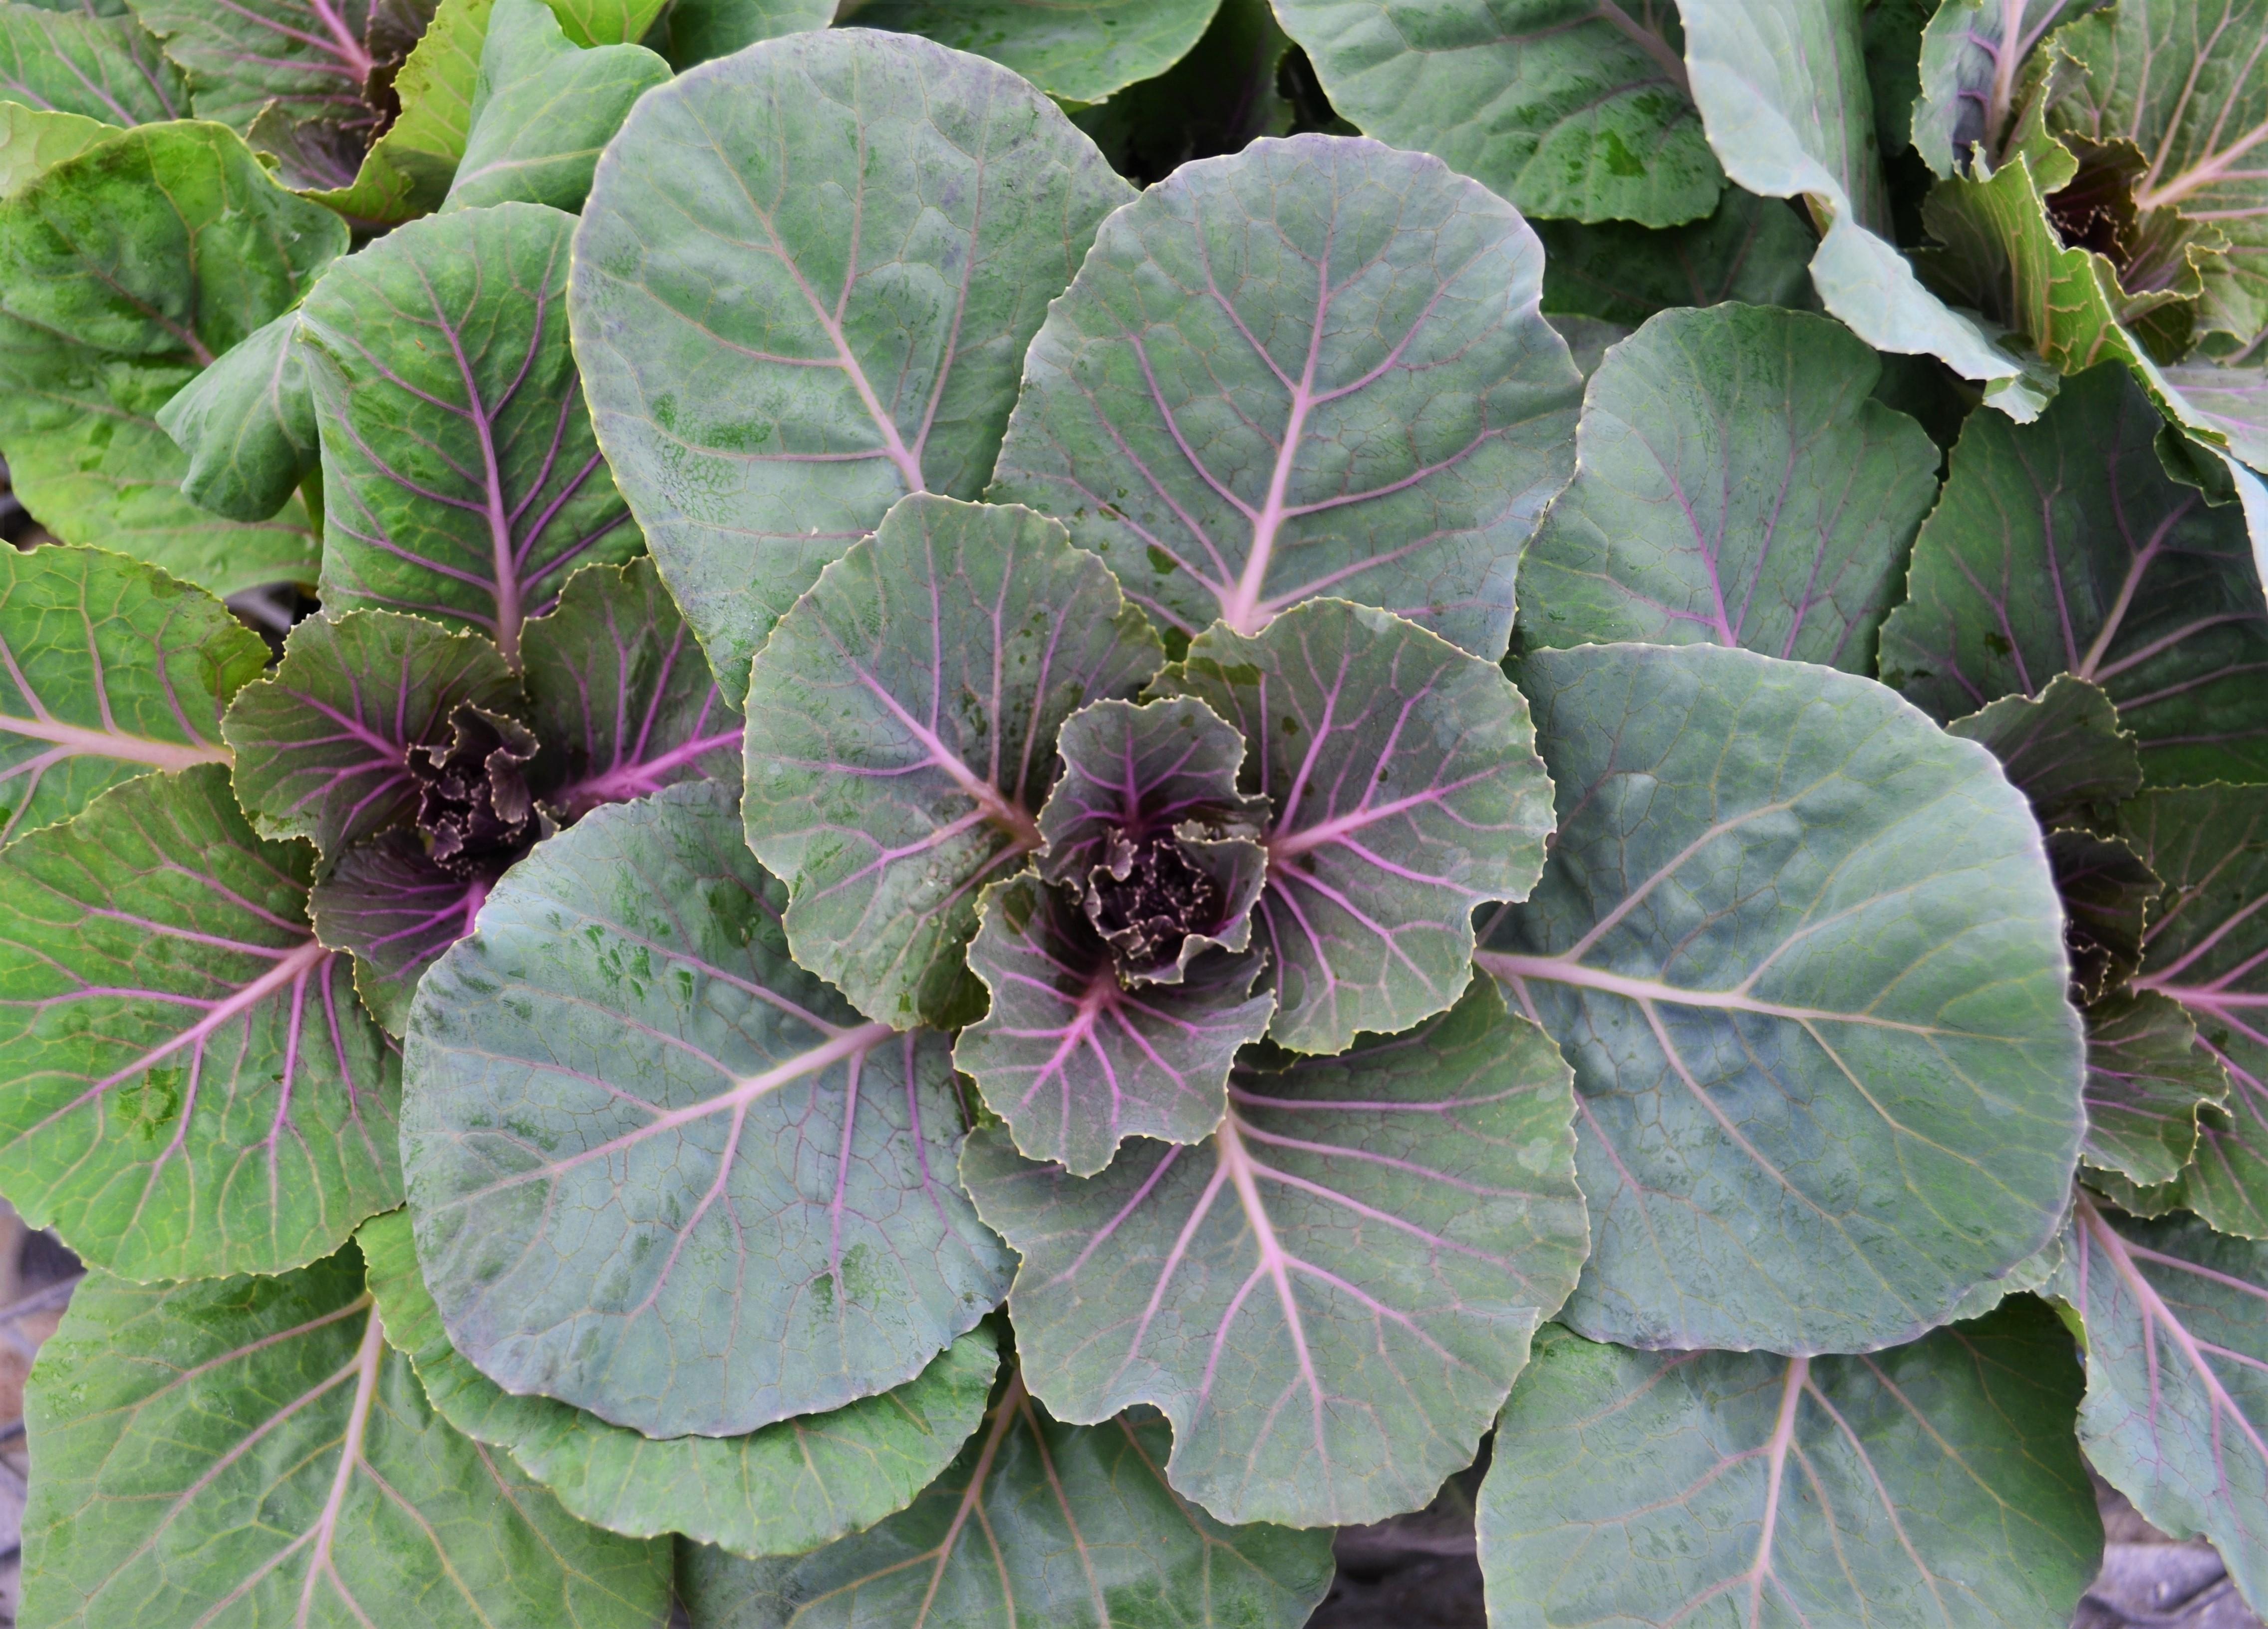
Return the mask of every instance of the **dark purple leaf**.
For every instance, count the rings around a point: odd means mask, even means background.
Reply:
[[[2078,829],[2055,829],[2047,836],[2048,858],[2065,910],[2065,945],[2069,955],[2073,1004],[2083,1006],[2125,981],[2140,964],[2146,918],[2163,884],[2129,844]]]
[[[472,881],[493,881],[541,835],[535,801],[526,772],[537,750],[534,736],[511,719],[462,702],[451,713],[448,738],[409,748],[409,773],[417,788],[416,829],[431,858],[446,873]]]
[[[372,1014],[388,1033],[400,1036],[405,1030],[411,999],[424,969],[455,941],[471,932],[491,880],[453,873],[430,856],[423,838],[416,829],[396,829],[350,846],[313,888],[310,906],[316,933],[326,946],[354,954],[356,989]]]
[[[2100,686],[2066,674],[2052,679],[2036,698],[2020,695],[2007,696],[1947,725],[1948,733],[1982,743],[2000,760],[2009,780],[2027,795],[2043,825],[2051,828],[2093,806],[2115,804],[2139,791],[2143,774],[2133,736],[2121,727],[2117,709]]]

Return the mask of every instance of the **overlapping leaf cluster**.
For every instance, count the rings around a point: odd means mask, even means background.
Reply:
[[[2268,1603],[2268,497],[2259,349],[2268,330],[2268,69],[2259,0],[1092,0],[1049,6],[897,0],[132,0],[55,11],[0,0],[0,454],[53,542],[0,561],[0,1190],[92,1268],[32,1386],[26,1623],[739,1625],[1300,1624],[1330,1579],[1329,1529],[1419,1507],[1494,1434],[1478,1527],[1491,1622],[2063,1622],[2097,1566],[2090,1464],[2166,1529],[2213,1539],[2248,1601]]]

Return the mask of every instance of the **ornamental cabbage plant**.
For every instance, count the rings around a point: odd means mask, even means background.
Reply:
[[[2169,1533],[2210,1538],[2255,1611],[2268,1599],[2268,171],[2267,0],[0,0],[0,457],[43,536],[0,555],[0,1192],[90,1266],[30,1382],[23,1622],[92,1626],[1298,1629],[1332,1582],[1332,1531],[1420,1508],[1479,1461],[1477,1547],[1491,1625],[2065,1625],[2102,1553],[2090,1469]]]

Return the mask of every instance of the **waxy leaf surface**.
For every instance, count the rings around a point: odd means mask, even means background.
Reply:
[[[304,509],[295,499],[269,522],[239,526],[193,505],[179,489],[188,461],[155,420],[156,412],[200,370],[299,300],[314,277],[347,247],[347,227],[335,217],[280,189],[239,137],[214,125],[186,122],[137,128],[53,167],[0,206],[0,444],[19,498],[60,538],[133,554],[217,593],[313,576],[318,547]]]
[[[1944,178],[1970,171],[1972,148],[1982,144],[1990,164],[1998,168],[2011,122],[2024,109],[2023,94],[2031,85],[2023,70],[2033,51],[2054,29],[2095,8],[2102,0],[1946,0],[1936,7],[1922,34],[1918,67],[1920,91],[1910,112],[1911,142],[1935,174]]]
[[[1804,1358],[1736,1352],[1648,1353],[1591,1343],[1557,1328],[1545,1331],[1500,1420],[1478,1514],[1480,1554],[1491,1625],[1508,1629],[1580,1623],[1817,1625],[1922,1621],[2012,1629],[2067,1620],[2098,1569],[2101,1522],[2073,1434],[2082,1382],[2068,1334],[2046,1307],[2021,1299],[1983,1318],[1871,1356]]]
[[[1218,618],[1248,635],[1301,599],[1329,593],[1399,612],[1488,660],[1506,648],[1516,555],[1569,473],[1579,381],[1562,340],[1536,311],[1543,255],[1534,234],[1506,203],[1432,158],[1357,139],[1312,136],[1257,141],[1235,156],[1187,165],[1106,223],[1078,277],[1035,338],[990,496],[1052,512],[1111,564],[1131,598],[1163,625],[1193,635]]]
[[[2268,1605],[2268,1244],[2224,1237],[2192,1218],[2146,1222],[2108,1213],[2082,1195],[2078,1203],[2054,1289],[2084,1323],[2088,1390],[2080,1412],[2079,1438],[2091,1463],[2154,1525],[2175,1537],[2206,1537],[2217,1546],[2242,1596],[2257,1611]]]
[[[1026,1380],[1057,1418],[1100,1423],[1132,1404],[1154,1403],[1173,1424],[1172,1485],[1220,1519],[1310,1526],[1370,1521],[1422,1504],[1449,1473],[1467,1464],[1527,1354],[1529,1337],[1567,1294],[1587,1246],[1584,1200],[1575,1184],[1569,1072],[1550,1043],[1480,979],[1451,1013],[1403,1036],[1370,1038],[1344,1056],[1237,1070],[1222,1126],[1199,1146],[1132,1142],[1101,1176],[1085,1180],[1018,1158],[998,1129],[972,1135],[961,1167],[980,1210],[1022,1257],[1010,1304]]]
[[[437,1415],[373,1309],[355,1251],[283,1276],[138,1287],[97,1272],[82,1284],[29,1389],[26,1411],[41,1444],[41,1472],[25,1517],[25,1620],[48,1625],[252,1624],[335,1629],[409,1623],[444,1629],[659,1629],[668,1621],[669,1550],[585,1528],[504,1457],[459,1434]]]
[[[188,74],[195,115],[245,132],[270,104],[289,121],[335,125],[368,139],[380,123],[379,111],[364,95],[376,64],[369,41],[371,0],[131,0],[138,22],[165,43],[166,55]]]
[[[1009,877],[1042,841],[1035,818],[1058,770],[1054,741],[1064,719],[1091,700],[1133,696],[1164,661],[1159,640],[1097,558],[1070,545],[1060,525],[1027,511],[919,495],[896,506],[877,533],[834,564],[776,630],[755,665],[747,694],[746,825],[749,847],[791,888],[785,928],[798,962],[841,988],[859,1009],[889,1024],[951,1026],[976,1017],[982,997],[961,955],[976,930],[977,894],[987,882]]]
[[[2101,686],[2063,673],[2050,680],[2036,698],[2022,694],[2008,695],[1947,725],[1948,733],[1984,744],[2000,762],[2011,783],[2026,794],[2043,826],[2051,829],[2089,807],[2115,805],[2140,790],[2143,772],[2134,737],[2121,726],[2117,709]]]
[[[820,571],[909,491],[976,498],[990,476],[1033,332],[1078,268],[1100,219],[1130,195],[1093,147],[1032,85],[998,66],[908,35],[831,30],[783,37],[684,75],[643,100],[600,161],[578,239],[572,318],[599,432],[662,570],[728,691],[740,694],[751,655]]]
[[[243,822],[223,768],[210,764],[114,787],[70,824],[27,835],[0,852],[0,1183],[25,1216],[55,1227],[82,1255],[129,1278],[184,1278],[292,1268],[332,1250],[367,1216],[400,1201],[394,1121],[399,1078],[394,1052],[355,1003],[347,962],[316,942],[305,915],[312,855],[301,845],[262,843]]]
[[[791,962],[777,920],[785,893],[747,855],[728,793],[695,783],[593,814],[520,862],[487,897],[477,931],[426,973],[411,1014],[403,1146],[420,1257],[455,1346],[507,1391],[545,1393],[652,1435],[737,1435],[778,1420],[836,1407],[909,1381],[998,1302],[1008,1276],[1005,1252],[952,1181],[962,1114],[942,1037],[862,1022],[839,995]]]
[[[2081,1157],[2092,1171],[2111,1170],[2140,1185],[2166,1184],[2181,1176],[2198,1146],[2200,1104],[2221,1104],[2230,1088],[2227,1072],[2212,1052],[2198,1044],[2196,1026],[2187,1008],[2154,990],[2112,993],[2086,1008],[2088,1070],[2086,1100],[2089,1128]]]
[[[564,321],[568,249],[575,217],[542,205],[506,203],[413,222],[337,266],[309,298],[303,315],[322,439],[327,514],[321,593],[327,607],[382,606],[472,627],[492,637],[507,662],[517,666],[522,621],[548,608],[575,565],[634,556],[640,538],[593,438]]]
[[[1525,554],[1521,581],[1521,625],[1529,648],[1627,640],[1671,645],[1712,642],[1872,674],[1876,632],[1899,593],[1907,549],[1936,493],[1937,447],[1917,423],[1870,398],[1881,370],[1877,356],[1837,323],[1800,312],[1730,305],[1660,314],[1615,349],[1588,381],[1578,437],[1578,470]]]
[[[475,1441],[504,1450],[572,1514],[615,1532],[649,1537],[675,1532],[746,1555],[800,1554],[902,1509],[945,1469],[977,1427],[1000,1360],[988,1325],[964,1335],[907,1385],[826,1414],[798,1418],[738,1437],[684,1436],[656,1441],[549,1398],[505,1393],[454,1351],[419,1271],[409,1217],[401,1211],[372,1220],[357,1235],[388,1338],[413,1359],[426,1394],[445,1419]]]
[[[1123,88],[1164,73],[1195,46],[1221,3],[1216,0],[864,0],[845,18],[861,27],[902,30],[926,36],[954,49],[986,56],[1012,70],[1053,97],[1073,102],[1100,103]]]
[[[1307,602],[1249,639],[1218,626],[1192,642],[1187,660],[1167,673],[1164,687],[1198,698],[1241,731],[1248,744],[1241,787],[1273,805],[1265,837],[1270,878],[1256,910],[1253,945],[1268,952],[1278,1007],[1269,1036],[1295,1052],[1343,1051],[1359,1031],[1395,1034],[1454,1003],[1469,982],[1476,906],[1526,896],[1543,864],[1551,785],[1535,752],[1527,704],[1498,669],[1387,613],[1331,600]]]
[[[69,818],[109,785],[150,772],[228,761],[220,727],[221,712],[239,689],[260,676],[267,649],[217,601],[142,563],[99,550],[50,546],[0,555],[0,840]]]
[[[1284,28],[1306,49],[1336,112],[1393,146],[1435,154],[1534,216],[1630,220],[1666,227],[1708,215],[1716,207],[1725,176],[1709,149],[1688,85],[1676,8],[1661,0],[1450,0],[1418,8],[1388,4],[1385,0],[1278,0]]]
[[[1047,1625],[1054,1629],[1299,1629],[1328,1588],[1333,1569],[1328,1535],[1262,1525],[1226,1527],[1174,1493],[1161,1470],[1172,1441],[1165,1423],[1145,1410],[1089,1426],[1060,1424],[1033,1399],[1012,1370],[981,1427],[953,1466],[905,1511],[866,1532],[799,1558],[749,1564],[708,1548],[681,1550],[678,1584],[696,1629],[946,1629],[950,1625],[1001,1623]]]
[[[2159,785],[2250,778],[2268,769],[2268,610],[2239,505],[2210,506],[2205,492],[2169,476],[2154,442],[2164,422],[2123,370],[2108,365],[2069,381],[2037,424],[2020,427],[1995,416],[1970,416],[1953,453],[1944,494],[1917,538],[1907,599],[1883,627],[1881,666],[1886,679],[1940,719],[1963,716],[2006,695],[2038,696],[2058,673],[2100,685],[2117,706],[2120,726],[2134,734],[2146,779]]]
[[[183,495],[197,506],[237,520],[257,521],[275,515],[320,463],[313,399],[306,373],[306,357],[295,343],[300,316],[296,309],[276,317],[223,354],[158,409],[157,423],[189,459],[180,484]]]
[[[1712,214],[1683,226],[1658,231],[1621,223],[1580,224],[1553,219],[1533,222],[1547,254],[1541,303],[1548,313],[1580,313],[1636,326],[1662,310],[1684,306],[1704,307],[1728,301],[1801,307],[1812,304],[1808,263],[1817,240],[1789,203],[1728,188]]]
[[[102,17],[22,4],[9,4],[0,10],[0,97],[31,109],[76,114],[122,128],[187,117],[190,98],[180,70],[162,55],[156,42],[129,16]]]
[[[1736,1347],[1805,1353],[1867,1349],[1911,1338],[1941,1321],[1963,1292],[2039,1249],[2060,1222],[2083,1124],[2080,1024],[2066,1001],[2061,909],[2030,810],[1982,748],[1947,737],[1880,686],[1859,677],[1720,648],[1589,647],[1535,652],[1520,666],[1561,814],[1551,860],[1529,902],[1500,912],[1477,959],[1567,1051],[1582,1102],[1579,1168],[1593,1212],[1594,1254],[1564,1320],[1590,1338],[1649,1348]]]

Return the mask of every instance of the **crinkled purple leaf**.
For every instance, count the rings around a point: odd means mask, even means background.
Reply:
[[[622,566],[592,565],[571,575],[554,609],[526,624],[522,655],[531,725],[542,748],[531,776],[546,804],[571,822],[601,804],[634,800],[688,778],[736,779],[742,774],[743,723],[740,709],[715,683],[705,659],[649,558]]]
[[[306,837],[332,860],[354,843],[415,818],[418,790],[409,764],[409,749],[447,741],[452,712],[462,704],[512,713],[522,709],[519,686],[492,645],[476,635],[446,630],[420,617],[361,609],[302,620],[286,638],[284,659],[272,673],[239,695],[223,726],[236,756],[235,792],[256,828],[269,838]]]
[[[1012,873],[1042,843],[1035,817],[1058,771],[1055,738],[1064,719],[1092,700],[1131,697],[1164,661],[1159,639],[1096,557],[1071,547],[1059,525],[1031,512],[918,495],[895,505],[876,533],[834,564],[777,628],[755,663],[747,695],[746,825],[750,848],[791,888],[785,930],[799,962],[840,987],[860,1010],[892,1024],[954,1026],[976,1017],[983,998],[963,961],[982,887]]]
[[[1122,1141],[1133,1136],[1190,1145],[1211,1134],[1225,1113],[1230,1067],[1238,1048],[1263,1036],[1275,1006],[1272,994],[1251,992],[1262,959],[1216,950],[1193,961],[1182,981],[1129,985],[1122,981],[1116,958],[1067,893],[1028,873],[987,888],[968,965],[990,991],[990,1005],[983,1021],[962,1031],[954,1049],[954,1065],[975,1080],[988,1106],[1005,1121],[1019,1152],[1032,1159],[1056,1161],[1080,1177],[1108,1166]]]
[[[2214,1054],[2198,1044],[2196,1026],[2186,1009],[2156,991],[2121,991],[2105,997],[2087,1007],[2088,1131],[2081,1157],[2094,1174],[2110,1169],[2144,1187],[2170,1183],[2181,1176],[2198,1147],[2201,1106],[2223,1102],[2228,1090],[2228,1078]]]
[[[2105,365],[2070,380],[2037,424],[2018,426],[1996,415],[1970,416],[1953,452],[1946,489],[1916,542],[1907,600],[1883,626],[1881,664],[1885,679],[1940,719],[1961,717],[2007,695],[2038,696],[2058,673],[2101,685],[2136,739],[2146,779],[2155,785],[2250,778],[2268,766],[2268,612],[2241,507],[2209,504],[2206,493],[2170,476],[2155,445],[2164,420],[2120,365]]]
[[[72,113],[121,127],[181,118],[189,111],[189,94],[180,70],[130,16],[100,17],[13,3],[0,11],[0,97],[33,109]]]
[[[1099,1423],[1137,1402],[1157,1404],[1174,1426],[1168,1477],[1175,1489],[1224,1521],[1276,1521],[1303,1526],[1364,1522],[1416,1507],[1467,1463],[1527,1357],[1529,1338],[1570,1290],[1587,1243],[1584,1202],[1575,1181],[1569,1072],[1552,1045],[1479,979],[1449,1014],[1405,1035],[1368,1039],[1344,1056],[1237,1070],[1221,1126],[1201,1146],[1131,1143],[1101,1176],[1084,1179],[1018,1157],[1004,1132],[989,1127],[970,1137],[961,1168],[983,1214],[1022,1257],[1010,1304],[1026,1381],[1058,1419]]]
[[[356,1005],[347,961],[316,942],[305,917],[311,856],[302,845],[262,843],[243,821],[221,767],[207,765],[114,787],[70,824],[30,834],[0,851],[0,1185],[33,1225],[54,1225],[82,1255],[126,1277],[146,1279],[283,1271],[332,1251],[364,1217],[400,1202],[394,1117],[398,1087],[394,1052]]]
[[[650,1435],[729,1435],[845,1404],[908,1382],[997,1303],[1007,1281],[1006,1255],[953,1180],[963,1114],[943,1036],[865,1022],[836,992],[791,961],[778,920],[785,891],[747,852],[728,790],[698,781],[598,812],[536,849],[490,892],[476,931],[425,973],[410,1018],[402,1146],[420,1259],[454,1346],[507,1391],[543,1393]]]
[[[260,676],[267,650],[220,602],[148,565],[101,550],[49,547],[0,553],[0,840],[75,815],[101,790],[137,775],[229,760],[221,735],[221,711],[241,687]]]
[[[1268,953],[1278,1008],[1269,1036],[1295,1052],[1342,1051],[1359,1031],[1395,1034],[1454,1003],[1469,982],[1476,906],[1525,897],[1543,866],[1551,784],[1535,754],[1527,704],[1499,670],[1400,617],[1331,599],[1297,606],[1250,638],[1218,625],[1199,637],[1160,687],[1199,699],[1241,730],[1248,744],[1241,788],[1270,801],[1267,888],[1257,908],[1254,945]]]
[[[1517,554],[1570,472],[1580,383],[1564,343],[1536,310],[1543,251],[1513,208],[1432,158],[1344,137],[1257,140],[1237,155],[1187,165],[1105,223],[1079,276],[1035,336],[990,497],[1045,509],[1109,563],[1132,599],[1166,626],[1192,636],[1218,618],[1248,636],[1300,601],[1328,593],[1389,608],[1492,661],[1506,646]]]
[[[2078,829],[2050,830],[2045,840],[2050,864],[2066,913],[2065,938],[2074,1004],[2084,1006],[2126,981],[2141,963],[2146,919],[2163,885],[2132,847],[2119,839]]]
[[[2084,1324],[2088,1392],[2080,1412],[2080,1441],[2094,1467],[2154,1524],[2176,1538],[2205,1535],[2216,1544],[2240,1593],[2256,1611],[2268,1608],[2268,1245],[2220,1236],[2193,1219],[2153,1222],[2109,1215],[2082,1194],[2078,1202],[2055,1289]]]
[[[2142,785],[2142,766],[2132,734],[2122,727],[2117,709],[2100,685],[2062,673],[2049,682],[2036,697],[2008,695],[1947,725],[1948,733],[1984,744],[2000,761],[2010,781],[2025,793],[2043,827],[2051,828],[2094,806],[2111,806],[2134,794]]]
[[[1944,1320],[1966,1291],[2037,1250],[2060,1225],[2084,1126],[2080,1021],[2068,1004],[2062,910],[2032,813],[1983,748],[1948,737],[1881,686],[1858,676],[1724,648],[1607,645],[1531,652],[1518,668],[1557,790],[1560,825],[1543,877],[1527,903],[1498,912],[1476,959],[1566,1050],[1582,1102],[1578,1163],[1596,1230],[1590,1264],[1562,1319],[1589,1338],[1652,1348],[1733,1347],[1792,1353],[1864,1350],[1913,1338]]]
[[[1130,195],[1091,144],[1031,85],[998,65],[909,36],[850,29],[794,33],[698,68],[644,98],[600,161],[577,242],[571,313],[600,433],[661,568],[730,695],[743,693],[749,659],[818,572],[909,491],[977,498],[990,475],[1031,335],[1078,268],[1100,219]]]
[[[321,596],[331,609],[379,605],[475,628],[493,638],[508,664],[518,666],[523,619],[548,609],[576,564],[631,557],[641,541],[593,437],[564,321],[568,248],[576,217],[541,205],[512,203],[412,222],[334,268],[307,299],[303,317],[323,446],[327,513]]]
[[[140,24],[164,42],[166,56],[187,72],[195,116],[228,125],[242,134],[271,103],[291,119],[339,125],[368,138],[376,133],[381,115],[364,95],[375,63],[366,38],[370,0],[129,0]]]
[[[419,831],[397,828],[347,847],[313,887],[309,907],[316,933],[326,946],[354,955],[356,990],[372,1016],[391,1036],[403,1035],[418,982],[426,969],[455,942],[471,932],[491,880],[451,873],[432,859]]]

